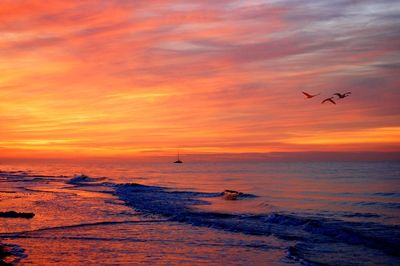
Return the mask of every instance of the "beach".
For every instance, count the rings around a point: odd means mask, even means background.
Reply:
[[[399,263],[399,214],[400,204],[398,175],[400,166],[398,162],[290,163],[196,163],[180,165],[145,163],[90,162],[85,164],[70,162],[37,162],[33,164],[17,163],[1,163],[0,182],[0,211],[34,212],[35,216],[29,219],[17,218],[0,218],[0,242],[14,247],[6,261],[23,264],[48,265],[126,265],[130,264],[181,265],[298,265],[302,264],[353,265],[395,265]],[[222,195],[225,188],[241,191],[241,195],[235,200],[228,200]],[[84,167],[85,175],[79,173]],[[354,262],[353,257],[361,258]],[[340,165],[341,171],[335,170]]]

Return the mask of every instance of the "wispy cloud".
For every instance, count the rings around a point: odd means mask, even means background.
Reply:
[[[62,1],[49,4],[44,1],[1,1],[0,7],[0,116],[1,146],[8,150],[60,150],[66,153],[79,150],[87,151],[91,154],[114,154],[153,150],[168,150],[180,146],[192,151],[243,152],[324,150],[391,150],[399,145],[400,98],[399,83],[396,72],[400,63],[400,32],[399,28],[400,4],[396,1],[351,1],[347,0],[323,1],[199,1],[195,0],[183,1]],[[319,99],[303,100],[301,90],[321,93],[327,97],[337,91],[353,91],[352,97],[341,100],[337,106],[321,105]]]

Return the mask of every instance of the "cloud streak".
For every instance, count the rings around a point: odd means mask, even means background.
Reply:
[[[82,151],[92,155],[114,155],[154,150],[168,152],[180,146],[190,152],[249,152],[330,150],[334,151],[367,150],[390,151],[399,146],[400,97],[399,82],[395,74],[400,63],[400,32],[399,28],[400,4],[395,1],[357,1],[337,0],[328,2],[292,1],[158,1],[71,1],[49,4],[33,1],[1,1],[0,6],[0,69],[3,74],[0,78],[0,114],[1,146],[10,154],[26,150],[39,152],[56,150],[63,154]],[[341,101],[338,106],[321,105],[319,100],[304,100],[300,94],[302,90],[329,95],[337,91],[352,90],[352,96]]]

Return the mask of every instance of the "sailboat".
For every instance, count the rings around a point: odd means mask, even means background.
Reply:
[[[174,161],[174,163],[183,163],[180,159],[180,155],[178,150],[178,158],[177,156],[178,160]]]

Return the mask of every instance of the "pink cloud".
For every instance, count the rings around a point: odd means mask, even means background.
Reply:
[[[122,143],[109,141],[106,148],[141,150],[163,148],[176,146],[183,138],[187,147],[220,149],[225,151],[248,150],[300,150],[327,149],[321,145],[289,143],[293,135],[319,139],[328,139],[332,130],[349,134],[389,127],[397,128],[400,116],[398,87],[399,83],[395,76],[398,66],[400,33],[397,26],[396,11],[397,3],[392,1],[337,1],[329,2],[301,1],[295,5],[288,1],[260,4],[256,1],[237,2],[227,1],[115,1],[99,2],[95,0],[82,2],[59,2],[49,5],[42,1],[28,1],[24,2],[4,1],[0,3],[0,67],[7,78],[0,80],[0,123],[5,136],[2,146],[23,144],[33,140],[51,140],[70,139],[69,144],[59,142],[60,147],[95,147],[96,143],[118,137]],[[353,92],[351,97],[341,100],[337,106],[320,105],[322,98],[303,100],[301,90],[321,93],[325,98],[338,91],[349,90]],[[328,145],[331,150],[363,149],[363,144],[350,145],[338,142]],[[390,145],[382,139],[380,143],[365,143],[365,148],[387,149]]]

